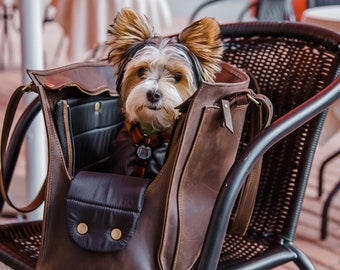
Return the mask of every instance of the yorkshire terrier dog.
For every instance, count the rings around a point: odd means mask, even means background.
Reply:
[[[215,78],[215,74],[219,72],[223,49],[222,42],[220,38],[220,28],[216,20],[212,18],[205,18],[195,22],[186,28],[176,36],[168,37],[162,37],[155,34],[152,26],[146,17],[138,14],[133,9],[122,9],[117,16],[109,29],[108,49],[108,59],[113,65],[117,79],[117,90],[120,94],[121,106],[126,119],[126,124],[113,142],[112,151],[112,172],[123,174],[154,178],[163,164],[172,127],[179,113],[176,107],[182,103],[192,95],[199,86],[202,81],[212,82]]]

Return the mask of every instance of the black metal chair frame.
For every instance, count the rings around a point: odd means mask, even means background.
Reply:
[[[339,178],[339,182],[335,184],[335,185],[328,195],[325,201],[322,212],[321,233],[320,237],[322,240],[326,239],[327,235],[327,230],[328,216],[329,208],[333,199],[337,193],[340,189],[340,180]],[[320,167],[319,174],[319,186],[318,193],[319,197],[321,197],[323,192],[323,188],[324,172],[326,168],[326,164],[327,165],[333,160],[339,156],[340,156],[340,150],[337,151],[324,160]]]
[[[307,6],[308,8],[320,6],[333,5],[340,5],[340,1],[338,0],[308,0],[307,2]]]
[[[270,1],[259,0],[258,2],[254,2],[247,4],[245,8],[242,9],[238,17],[237,21],[243,21],[245,16],[250,9],[254,8],[256,9],[256,13],[255,17],[259,20],[272,20],[283,21],[281,20],[295,21],[295,14],[292,5],[291,0],[276,0],[277,3],[282,2],[283,5],[277,6],[276,4],[270,3]],[[201,11],[207,7],[226,0],[210,0],[205,2],[204,2],[197,7],[195,9],[190,16],[189,23],[193,22],[197,16]],[[272,15],[269,11],[273,11],[275,9],[276,15]],[[280,17],[276,17],[278,12],[281,14]]]

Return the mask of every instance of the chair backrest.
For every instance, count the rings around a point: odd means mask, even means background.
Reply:
[[[292,0],[260,0],[254,1],[249,3],[246,7],[242,9],[237,19],[239,21],[244,21],[245,16],[251,9],[255,10],[255,15],[256,19],[263,21],[281,21],[286,20],[291,21],[295,21],[295,15],[292,4]],[[211,0],[202,3],[197,7],[195,9],[191,14],[189,22],[191,22],[195,20],[197,16],[201,11],[207,7],[225,0]]]
[[[256,11],[256,17],[258,20],[265,21],[284,21],[286,20],[291,21],[295,21],[295,17],[294,12],[292,6],[291,0],[259,0],[257,6],[258,4]]]
[[[314,7],[320,6],[335,5],[340,5],[340,0],[308,0],[307,5],[309,8]]]
[[[287,23],[278,24],[274,23],[254,23],[246,25],[227,25],[221,28],[225,46],[224,59],[252,73],[257,80],[262,93],[269,97],[273,104],[274,110],[273,122],[278,119],[323,89],[333,80],[339,65],[340,53],[339,49],[340,39],[336,44],[322,32],[315,32],[311,26],[303,25],[298,26]],[[313,120],[282,140],[267,152],[264,158],[260,187],[258,192],[257,205],[253,215],[251,228],[292,240],[295,234],[295,230],[315,150],[325,115],[321,114]]]
[[[241,11],[238,17],[238,21],[245,21],[245,16],[250,10],[254,10],[254,15],[257,20],[264,21],[296,21],[295,13],[292,4],[292,0],[259,0],[250,3]]]

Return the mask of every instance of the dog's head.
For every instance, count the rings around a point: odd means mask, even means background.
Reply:
[[[144,126],[158,130],[162,130],[171,127],[178,114],[176,107],[192,95],[202,81],[213,81],[216,73],[220,70],[220,64],[222,52],[222,42],[219,37],[220,29],[215,19],[207,18],[195,22],[183,30],[178,36],[170,37],[161,37],[154,34],[153,28],[146,17],[138,14],[130,9],[123,9],[117,16],[110,27],[108,44],[109,48],[108,59],[113,65],[116,70],[117,80],[117,89],[121,96],[122,106],[127,118],[131,122],[137,122]]]

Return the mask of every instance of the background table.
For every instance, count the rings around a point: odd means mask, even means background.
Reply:
[[[331,29],[340,32],[340,5],[333,5],[329,6],[323,6],[311,8],[304,10],[301,20],[303,22],[317,25]]]

